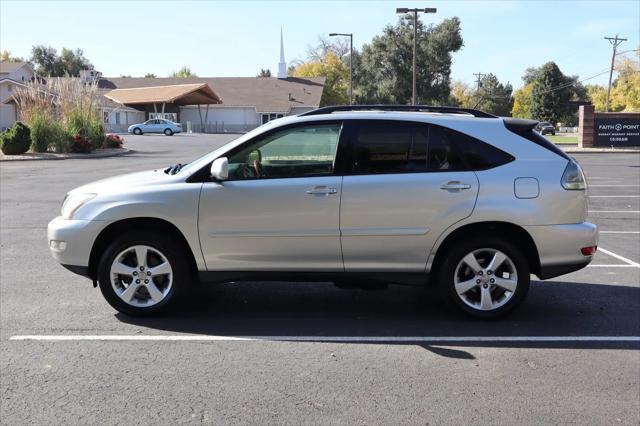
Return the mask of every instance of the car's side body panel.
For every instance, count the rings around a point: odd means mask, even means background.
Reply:
[[[339,222],[341,176],[322,176],[316,177],[281,179],[262,179],[204,183],[200,203],[199,226],[201,243],[208,271],[262,270],[267,271],[342,271]],[[328,194],[308,194],[316,187],[334,188],[335,192]]]
[[[343,184],[340,219],[345,270],[349,272],[364,271],[395,271],[406,272],[423,271],[429,251],[437,238],[446,228],[471,214],[474,207],[478,190],[478,181],[474,172],[438,172],[434,173],[417,173],[345,176]],[[460,190],[448,190],[441,188],[449,182],[459,182],[469,188]]]

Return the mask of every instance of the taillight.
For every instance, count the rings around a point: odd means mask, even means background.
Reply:
[[[581,253],[585,256],[591,256],[595,254],[597,250],[597,246],[589,246],[591,247],[587,247],[581,248]]]
[[[567,190],[586,190],[586,180],[583,172],[581,168],[574,160],[570,160],[565,169],[561,181],[562,187]]]

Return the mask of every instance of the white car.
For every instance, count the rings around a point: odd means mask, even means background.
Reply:
[[[165,119],[150,119],[143,123],[135,124],[131,125],[128,129],[128,133],[137,135],[141,135],[145,133],[163,133],[168,136],[171,136],[175,133],[181,133],[182,131],[181,125]]]
[[[597,247],[598,227],[587,222],[587,185],[579,164],[534,130],[536,121],[500,118],[476,110],[420,106],[352,106],[326,108],[269,122],[192,163],[114,177],[76,188],[66,195],[60,215],[48,224],[48,244],[53,257],[66,268],[90,278],[113,307],[127,314],[147,316],[173,307],[195,281],[335,281],[341,288],[391,282],[416,285],[438,284],[443,296],[468,315],[485,318],[506,314],[524,300],[533,273],[543,280],[583,268],[592,260]]]

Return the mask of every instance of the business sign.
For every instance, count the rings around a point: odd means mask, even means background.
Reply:
[[[640,146],[640,120],[636,118],[600,118],[596,117],[594,121],[594,146],[601,147],[621,147]]]

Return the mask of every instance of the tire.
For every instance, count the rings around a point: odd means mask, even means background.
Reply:
[[[109,304],[121,313],[133,316],[147,316],[165,313],[176,307],[187,291],[190,277],[188,262],[180,245],[171,238],[155,232],[137,231],[119,236],[109,245],[102,255],[98,267],[98,279],[101,292]],[[137,253],[145,253],[146,249],[146,256],[142,266],[137,259]],[[115,270],[124,272],[119,275]],[[140,284],[135,283],[136,278]]]
[[[513,244],[500,238],[489,236],[482,236],[459,242],[450,249],[441,266],[438,281],[441,293],[443,297],[469,316],[485,319],[497,318],[507,314],[523,302],[528,292],[530,281],[530,270],[528,262],[519,249]],[[504,260],[498,264],[498,268],[489,269],[491,260],[498,260],[505,256]],[[468,255],[472,255],[476,261],[475,268],[470,267],[465,258],[472,261]]]
[[[168,128],[164,130],[164,134],[167,136],[171,136],[173,135],[173,131],[170,129]]]
[[[133,133],[136,135],[142,135],[143,133],[141,129],[136,127],[136,128],[133,129]]]

